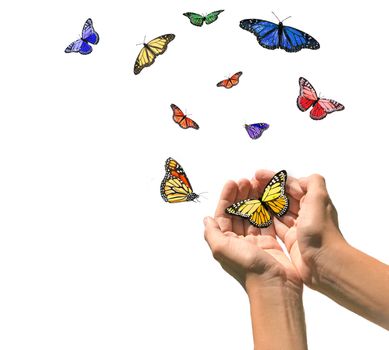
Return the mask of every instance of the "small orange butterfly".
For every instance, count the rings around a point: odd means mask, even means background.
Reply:
[[[199,125],[191,119],[186,116],[179,107],[178,108],[175,104],[171,104],[171,107],[173,111],[173,118],[174,122],[178,124],[181,128],[185,129],[190,128],[199,129]]]
[[[224,87],[227,89],[229,89],[235,86],[239,83],[239,79],[240,77],[243,73],[241,71],[236,73],[229,78],[221,81],[217,84],[217,87]]]

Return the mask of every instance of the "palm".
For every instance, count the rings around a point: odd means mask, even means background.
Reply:
[[[225,213],[225,208],[233,203],[246,198],[258,198],[261,189],[259,183],[254,181],[242,180],[237,184],[234,182],[228,182],[224,188],[215,215],[215,219],[224,235],[228,237],[228,248],[229,252],[228,257],[224,256],[220,259],[224,269],[232,275],[244,286],[247,277],[251,272],[257,276],[260,275],[265,278],[282,278],[300,287],[301,282],[299,275],[293,265],[283,251],[276,238],[276,234],[273,224],[269,228],[261,229],[257,228],[250,224],[247,220],[229,215]]]

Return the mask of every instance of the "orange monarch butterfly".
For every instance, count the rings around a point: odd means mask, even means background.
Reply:
[[[186,116],[181,110],[181,109],[174,104],[170,104],[173,111],[173,118],[174,122],[178,124],[181,128],[185,129],[190,128],[199,129],[199,125],[191,119]]]
[[[273,177],[266,186],[260,199],[246,199],[233,204],[225,209],[226,213],[236,215],[248,219],[252,225],[260,228],[264,228],[270,226],[272,222],[270,212],[279,217],[283,216],[287,212],[289,205],[289,201],[285,193],[285,186],[287,178],[287,172],[283,170],[273,176]]]
[[[160,187],[160,192],[162,197],[165,202],[174,203],[184,202],[189,201],[196,201],[199,195],[193,192],[191,185],[183,169],[179,163],[172,158],[170,156],[166,161],[165,165],[165,169],[166,173]]]
[[[235,86],[239,83],[239,79],[240,77],[243,73],[241,71],[236,73],[229,78],[221,81],[217,84],[217,87],[224,87],[227,89],[229,89]]]

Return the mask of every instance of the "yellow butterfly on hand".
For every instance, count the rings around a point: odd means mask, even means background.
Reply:
[[[148,42],[143,44],[144,47],[140,50],[134,66],[134,73],[135,75],[139,74],[142,70],[144,68],[152,65],[157,57],[165,52],[169,43],[175,38],[175,34],[167,34],[158,37]]]
[[[246,199],[233,204],[225,209],[226,213],[236,215],[248,219],[252,225],[261,228],[269,227],[272,223],[271,214],[272,213],[278,217],[282,216],[288,211],[289,201],[285,194],[285,186],[287,178],[287,172],[283,170],[273,176],[273,177],[266,186],[260,199]]]

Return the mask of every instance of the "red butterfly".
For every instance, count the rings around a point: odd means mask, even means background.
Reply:
[[[298,108],[302,111],[306,111],[311,107],[313,107],[310,113],[310,117],[315,120],[319,120],[325,118],[327,114],[331,113],[335,111],[339,111],[344,110],[345,107],[341,104],[333,100],[318,98],[315,90],[308,80],[300,76],[299,82],[300,88],[300,94],[297,99],[297,104]]]
[[[238,84],[240,76],[244,73],[241,72],[237,72],[229,78],[225,80],[220,81],[217,85],[217,87],[221,87],[222,86],[228,89],[229,89]]]
[[[170,104],[173,111],[173,119],[180,127],[185,129],[190,128],[199,129],[199,125],[191,119],[186,116],[181,110],[181,109],[174,104]]]

